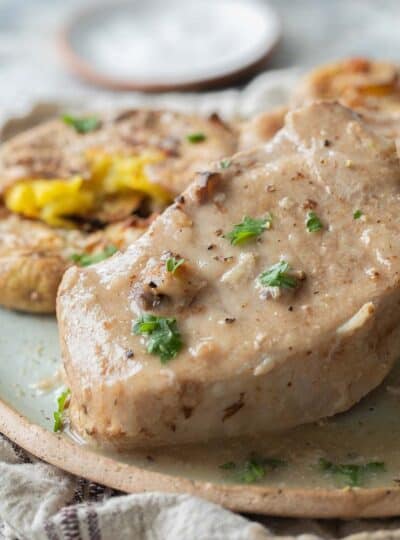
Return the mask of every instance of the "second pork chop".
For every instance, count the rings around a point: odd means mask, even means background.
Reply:
[[[392,366],[400,347],[400,212],[400,170],[394,144],[369,131],[352,111],[331,102],[308,106],[288,115],[285,128],[265,147],[227,159],[201,175],[128,251],[89,268],[67,270],[59,292],[58,316],[67,382],[72,392],[70,416],[73,427],[83,434],[119,447],[170,444],[283,429],[345,411],[381,382]]]

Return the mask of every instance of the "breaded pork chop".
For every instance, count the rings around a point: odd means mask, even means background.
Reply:
[[[344,411],[381,382],[397,358],[400,345],[400,167],[393,142],[374,134],[352,111],[332,102],[311,105],[286,115],[286,125],[269,144],[239,155],[200,174],[178,201],[157,218],[148,231],[124,253],[86,269],[70,268],[64,276],[58,295],[58,318],[66,381],[71,390],[70,418],[73,428],[85,436],[121,447],[171,444],[285,429]]]
[[[202,169],[208,161],[223,158],[236,150],[237,135],[215,115],[205,118],[168,111],[130,110],[107,117],[91,116],[76,118],[70,116],[49,122],[20,135],[0,147],[0,304],[7,307],[32,312],[53,312],[55,308],[56,289],[66,268],[74,263],[85,265],[110,255],[118,249],[123,249],[143,232],[156,214],[167,206],[186,185],[195,172]]]
[[[290,105],[293,108],[318,100],[335,100],[359,112],[368,123],[382,134],[397,139],[400,135],[400,71],[398,66],[388,62],[370,60],[365,58],[352,58],[320,66],[314,69],[304,77],[293,93]]]

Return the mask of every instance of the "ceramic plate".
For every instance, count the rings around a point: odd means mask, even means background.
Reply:
[[[275,11],[263,0],[201,0],[189,2],[182,0],[134,0],[130,2],[119,2],[92,9],[76,16],[63,33],[62,41],[64,57],[74,72],[92,82],[114,88],[129,89],[161,90],[183,88],[198,88],[202,86],[229,82],[260,67],[276,44],[280,35],[280,24]]]
[[[60,364],[56,320],[52,317],[24,315],[0,309],[0,430],[31,453],[65,470],[126,492],[157,491],[192,493],[221,504],[233,510],[296,517],[381,517],[400,514],[400,362],[383,384],[349,412],[317,424],[300,427],[283,434],[265,435],[249,440],[237,440],[134,452],[127,454],[107,452],[90,447],[68,430],[62,434],[53,434],[53,415],[60,386],[57,374]],[[379,471],[368,471],[359,479],[360,487],[346,487],[348,478],[323,470],[318,466],[320,457],[337,464],[364,464],[378,461],[384,464]],[[35,107],[33,113],[8,122],[2,132],[4,139],[60,110],[65,110],[65,104]],[[276,466],[265,466],[265,477],[252,484],[244,483],[240,470],[245,462],[255,455]],[[236,463],[237,469],[226,467],[230,463]]]
[[[151,491],[187,492],[201,496],[235,510],[287,516],[330,517],[364,517],[398,515],[400,510],[400,454],[398,450],[400,437],[400,385],[400,364],[380,388],[349,412],[317,425],[305,426],[281,435],[267,435],[251,440],[233,440],[229,442],[142,451],[125,454],[100,451],[87,445],[68,430],[62,435],[53,433],[53,413],[60,384],[56,375],[59,367],[59,357],[57,327],[54,318],[18,314],[0,310],[1,337],[0,342],[0,430],[33,454],[70,472],[127,492]],[[384,462],[385,471],[366,473],[361,480],[361,487],[348,488],[344,477],[320,470],[318,463],[320,456],[338,463],[362,463],[379,461]],[[268,460],[279,460],[280,464],[275,468],[267,466],[265,477],[255,484],[242,483],[243,478],[224,464],[234,462],[240,467],[254,453]]]

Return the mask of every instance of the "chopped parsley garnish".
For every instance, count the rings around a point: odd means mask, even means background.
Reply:
[[[206,140],[206,136],[204,133],[200,132],[198,132],[194,133],[188,134],[186,138],[187,138],[188,142],[194,144],[202,142]]]
[[[229,167],[231,164],[231,160],[229,159],[224,159],[220,161],[220,167],[223,169],[229,168]]]
[[[360,210],[356,210],[353,215],[353,219],[359,219],[363,214],[364,213]]]
[[[307,230],[310,232],[317,232],[323,229],[323,225],[321,221],[317,215],[313,212],[309,212],[307,215],[306,224]]]
[[[250,217],[246,216],[241,223],[235,225],[231,232],[227,233],[224,237],[230,241],[232,245],[239,245],[248,241],[249,240],[259,237],[265,230],[271,228],[272,217],[269,213],[265,218],[259,219],[254,219]]]
[[[369,473],[382,472],[386,471],[384,462],[370,462],[366,464],[358,465],[360,464],[335,464],[323,458],[319,459],[319,467],[320,469],[337,477],[349,486],[356,487],[362,485],[365,479],[365,475]]]
[[[57,400],[58,408],[53,414],[54,422],[54,426],[53,428],[54,432],[62,431],[64,423],[64,414],[66,406],[71,394],[70,389],[66,389],[65,391],[61,393]]]
[[[231,462],[227,462],[219,466],[220,469],[227,470],[232,470],[236,469],[236,464],[234,462],[230,461]]]
[[[248,484],[257,482],[265,477],[267,473],[276,469],[279,467],[286,465],[286,462],[277,458],[264,458],[256,455],[252,455],[243,464],[237,464],[231,461],[220,465],[220,469],[229,471],[233,474],[233,478],[239,482]]]
[[[166,264],[166,270],[171,273],[174,274],[176,271],[185,261],[183,258],[177,259],[175,257],[171,257],[167,259]]]
[[[92,254],[84,253],[79,254],[75,253],[70,256],[71,260],[79,266],[83,267],[91,265],[99,262],[104,260],[108,258],[117,252],[117,247],[113,245],[108,245],[110,246],[106,246],[104,250],[100,252]]]
[[[85,134],[94,131],[99,128],[101,124],[101,120],[95,116],[85,117],[75,117],[71,115],[63,115],[62,119],[64,123],[71,126],[75,129],[77,133],[81,134]]]
[[[159,356],[163,364],[176,357],[183,345],[180,333],[178,330],[175,318],[167,318],[148,314],[144,314],[136,321],[133,327],[133,333],[137,335],[143,335],[148,336],[147,345],[147,352]]]
[[[268,269],[259,275],[259,281],[263,286],[285,288],[294,288],[297,286],[297,282],[296,278],[289,274],[290,268],[289,264],[285,261],[280,261],[272,266]]]

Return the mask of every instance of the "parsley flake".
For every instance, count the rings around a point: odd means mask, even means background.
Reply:
[[[382,472],[386,471],[384,462],[370,462],[366,464],[335,464],[323,458],[319,459],[319,467],[320,469],[337,477],[347,485],[352,487],[356,487],[362,485],[365,479],[365,475],[369,473]]]
[[[74,128],[77,133],[81,134],[85,134],[94,131],[100,127],[101,123],[100,119],[94,116],[86,117],[75,117],[71,115],[65,115],[61,118],[65,124],[69,125]]]
[[[251,239],[257,238],[267,229],[271,228],[272,217],[269,213],[265,218],[259,219],[254,219],[250,217],[246,216],[241,223],[235,225],[231,232],[225,235],[225,238],[229,240],[232,245],[239,245],[246,242]]]
[[[290,268],[289,264],[285,261],[280,261],[272,266],[268,269],[263,272],[259,275],[259,281],[263,286],[285,288],[294,288],[297,286],[297,282],[296,278],[289,274]]]
[[[167,259],[166,264],[166,270],[171,273],[174,274],[176,271],[185,261],[183,258],[177,259],[175,257],[171,257]]]
[[[309,212],[307,215],[306,223],[306,227],[309,233],[310,232],[317,232],[323,229],[323,225],[321,221],[317,215],[313,212]]]
[[[230,461],[220,465],[219,468],[225,470],[232,470],[236,469],[236,464],[232,461]]]
[[[70,389],[66,389],[65,391],[61,393],[57,399],[57,403],[58,407],[56,411],[53,414],[54,422],[54,426],[53,428],[54,432],[58,432],[63,429],[64,421],[64,415],[67,403],[68,403],[71,393]]]
[[[359,209],[355,211],[353,215],[353,219],[355,219],[355,220],[360,218],[361,216],[362,218],[363,212]]]
[[[133,333],[137,335],[144,335],[148,337],[147,344],[147,352],[160,357],[161,363],[165,364],[170,360],[176,357],[183,345],[180,333],[177,327],[176,319],[157,316],[149,314],[144,314],[136,321],[133,327]]]
[[[224,159],[220,161],[220,165],[221,169],[225,169],[229,168],[231,164],[231,160],[229,159]]]
[[[235,480],[239,482],[248,484],[257,482],[261,480],[270,472],[282,466],[286,465],[286,462],[277,458],[264,458],[253,454],[241,464],[237,464],[231,461],[220,465],[220,469],[230,472]]]
[[[84,267],[100,262],[108,258],[117,252],[117,247],[113,245],[107,245],[103,251],[96,253],[92,254],[84,253],[79,254],[77,253],[72,254],[70,258],[73,262],[79,266]]]
[[[195,132],[197,133],[192,133],[187,135],[186,137],[188,142],[195,144],[202,142],[203,142],[206,140],[206,136],[204,133],[200,132]]]

